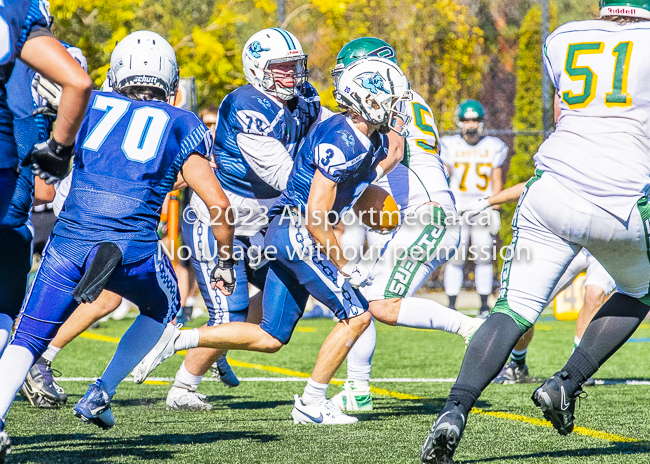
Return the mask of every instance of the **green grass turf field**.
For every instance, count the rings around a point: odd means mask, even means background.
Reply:
[[[7,463],[309,463],[418,463],[420,447],[451,386],[451,382],[376,382],[371,384],[385,394],[374,394],[374,411],[358,414],[359,423],[352,426],[294,426],[290,416],[294,394],[303,392],[304,381],[243,381],[236,389],[228,389],[216,382],[203,382],[198,391],[208,396],[215,409],[199,413],[167,411],[164,402],[171,382],[139,385],[123,381],[112,402],[117,425],[107,432],[81,422],[71,414],[73,405],[85,392],[88,381],[60,381],[69,395],[68,405],[59,410],[38,410],[19,398],[10,410],[6,429],[14,442]],[[589,396],[577,411],[577,425],[584,429],[563,438],[545,423],[529,398],[538,383],[488,387],[476,406],[483,411],[472,415],[455,458],[461,463],[650,463],[650,385],[605,385],[588,388]],[[465,349],[462,339],[456,335],[377,325],[378,339],[372,374],[372,378],[448,379],[456,376]],[[320,345],[335,322],[314,319],[302,321],[290,344],[275,355],[235,352],[229,354],[239,378],[265,377],[286,380],[311,372]],[[89,331],[61,352],[53,364],[65,378],[100,376],[116,348],[114,337],[119,337],[133,320],[105,322],[99,330]],[[572,350],[574,323],[542,319],[529,352],[528,364],[533,376],[542,380],[562,366]],[[596,379],[650,379],[650,324],[644,323],[633,337],[637,341],[626,344],[598,373]],[[173,377],[183,358],[177,354],[154,371],[152,377]],[[329,395],[339,392],[337,386],[331,385]],[[204,318],[193,322],[194,326],[202,325]],[[342,368],[337,377],[343,378],[346,371]]]

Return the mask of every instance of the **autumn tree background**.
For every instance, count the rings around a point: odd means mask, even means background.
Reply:
[[[275,2],[271,0],[112,0],[51,0],[51,12],[54,18],[53,30],[59,38],[82,49],[88,58],[90,74],[97,88],[104,81],[114,45],[129,33],[141,29],[153,30],[168,39],[175,49],[182,77],[196,77],[199,107],[218,105],[226,94],[245,83],[241,62],[242,47],[250,35],[265,27],[278,26],[288,29],[298,37],[309,56],[310,80],[319,91],[324,105],[336,109],[330,73],[339,50],[348,41],[361,36],[374,36],[384,39],[396,49],[398,61],[416,91],[432,106],[440,131],[454,131],[456,127],[454,112],[458,103],[465,98],[476,98],[486,106],[486,129],[542,130],[542,108],[541,7],[537,0],[285,0],[285,20],[278,22]],[[543,136],[507,135],[502,137],[511,149],[504,168],[506,187],[526,180],[533,174],[533,157]],[[598,4],[593,0],[555,0],[551,5],[551,29],[569,21],[597,18]],[[509,224],[514,208],[513,204],[503,208],[503,223]],[[510,227],[502,227],[501,243],[510,243]]]

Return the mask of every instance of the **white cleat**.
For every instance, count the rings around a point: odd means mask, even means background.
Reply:
[[[210,410],[212,409],[212,405],[204,401],[207,397],[204,395],[184,388],[172,387],[168,394],[166,402],[168,410],[178,410],[201,411]]]
[[[330,400],[324,400],[320,403],[305,405],[302,401],[300,396],[296,394],[295,397],[294,407],[291,413],[295,424],[316,424],[320,425],[339,424],[354,424],[359,420],[355,417],[346,415],[335,407]]]
[[[373,407],[371,391],[367,389],[362,390],[355,387],[353,381],[348,381],[344,383],[340,392],[331,398],[331,400],[334,406],[341,411],[372,411]]]
[[[480,326],[485,322],[485,318],[474,317],[464,316],[459,328],[457,334],[461,336],[465,339],[465,344],[468,345],[471,339]]]
[[[165,360],[172,356],[176,352],[174,344],[180,335],[180,324],[176,325],[169,323],[165,329],[160,339],[154,347],[142,360],[135,368],[132,373],[133,377],[135,383],[140,384],[145,381],[149,374]]]

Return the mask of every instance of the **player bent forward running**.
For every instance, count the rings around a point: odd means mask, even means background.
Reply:
[[[438,154],[438,135],[431,109],[420,95],[413,91],[413,101],[405,106],[407,137],[404,160],[389,173],[377,181],[378,185],[390,193],[395,199],[403,216],[402,225],[392,237],[371,232],[367,235],[370,249],[363,262],[372,265],[373,282],[360,291],[369,302],[369,310],[373,317],[386,324],[445,331],[458,334],[468,340],[484,320],[472,318],[427,299],[412,297],[433,272],[453,254],[459,243],[459,227],[447,227],[446,220],[456,215],[453,198],[449,189],[441,160]],[[341,411],[372,410],[372,398],[369,385],[372,358],[376,343],[374,320],[352,348],[347,359],[348,380],[332,401]],[[337,64],[332,74],[335,82],[343,68],[358,59],[370,56],[381,56],[397,64],[394,50],[388,43],[376,38],[367,37],[354,40],[344,46],[337,56]],[[384,250],[380,259],[372,257],[374,250]],[[421,249],[418,257],[415,251]],[[363,241],[358,248],[363,248]]]
[[[147,373],[176,351],[198,346],[228,349],[275,352],[288,343],[295,327],[303,313],[310,294],[330,308],[340,320],[322,345],[316,365],[301,397],[296,395],[292,415],[295,423],[338,424],[354,423],[358,419],[343,414],[326,399],[326,390],[331,379],[344,360],[350,348],[369,324],[368,303],[355,286],[363,285],[368,278],[368,271],[345,259],[328,220],[329,212],[342,213],[349,210],[368,185],[377,177],[377,166],[387,153],[387,137],[379,133],[378,129],[388,130],[397,115],[396,105],[410,100],[409,84],[402,72],[394,63],[384,59],[374,58],[355,62],[343,71],[336,87],[344,97],[346,113],[335,115],[313,127],[299,150],[286,188],[271,212],[272,220],[266,235],[265,246],[277,249],[277,259],[270,263],[263,298],[263,319],[261,325],[233,322],[219,326],[177,332],[168,345],[146,357],[139,366],[139,371]]]
[[[179,296],[175,274],[168,258],[158,250],[157,223],[164,198],[176,180],[179,170],[189,185],[216,211],[225,211],[230,205],[213,174],[208,161],[212,146],[212,139],[207,128],[191,113],[174,107],[165,102],[177,90],[178,70],[173,49],[160,35],[141,30],[129,35],[118,44],[112,54],[109,73],[115,92],[94,92],[77,140],[74,173],[71,190],[44,253],[44,257],[20,314],[20,319],[11,342],[0,360],[0,417],[4,418],[33,361],[44,351],[60,326],[81,301],[91,301],[105,288],[127,298],[137,304],[141,313],[121,339],[116,353],[104,373],[75,406],[74,413],[83,420],[107,429],[115,424],[109,403],[118,385],[156,343],[168,322],[179,310]],[[235,284],[230,254],[234,231],[222,215],[215,215],[212,230],[221,245],[219,265],[213,276],[226,294]],[[7,451],[9,438],[4,430],[0,435],[0,457]]]
[[[263,235],[259,231],[267,225],[267,213],[286,186],[298,145],[320,114],[320,96],[307,81],[307,59],[297,38],[287,31],[277,28],[268,28],[253,34],[247,42],[242,53],[244,73],[249,83],[228,94],[221,104],[218,113],[214,154],[217,167],[215,174],[227,195],[236,214],[234,247],[237,260],[236,269],[239,285],[231,295],[225,296],[217,289],[210,288],[210,275],[214,266],[215,241],[209,235],[210,215],[207,206],[195,196],[183,215],[182,228],[183,240],[192,250],[191,262],[210,316],[207,326],[213,326],[233,322],[260,322],[262,314],[260,293],[249,302],[249,283],[263,292],[268,266],[250,259],[255,246],[263,243]],[[239,382],[227,363],[224,351],[202,348],[189,350],[177,373],[166,400],[168,408],[198,410],[212,408],[196,390],[203,376],[216,360],[221,379],[235,386]],[[165,344],[173,333],[173,328],[169,326],[160,343]],[[143,381],[137,369],[133,372],[136,383]]]
[[[650,119],[646,101],[650,100],[650,63],[646,58],[650,50],[650,10],[645,3],[631,1],[622,14],[617,1],[602,0],[601,20],[572,22],[559,27],[549,36],[543,48],[545,66],[557,90],[556,106],[560,111],[557,129],[541,146],[535,157],[537,174],[528,182],[514,215],[511,253],[504,263],[499,299],[489,318],[475,334],[468,348],[457,380],[444,407],[425,441],[421,455],[422,462],[450,462],[462,436],[468,413],[483,390],[498,373],[520,336],[533,325],[565,269],[582,247],[587,248],[616,281],[618,291],[602,307],[588,326],[583,338],[565,366],[534,392],[533,400],[560,433],[565,435],[573,431],[575,402],[583,384],[633,333],[650,309],[650,265],[648,251],[650,208],[646,194],[650,186]],[[588,69],[592,85],[573,79],[579,55],[582,70]],[[530,260],[523,252],[518,258],[517,250],[525,247],[530,250]]]

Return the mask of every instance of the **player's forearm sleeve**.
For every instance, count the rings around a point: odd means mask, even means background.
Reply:
[[[275,139],[270,137],[251,134],[238,133],[237,138],[237,143],[241,152],[245,159],[253,170],[261,179],[272,187],[278,190],[282,190],[286,187],[287,181],[293,167],[293,159],[282,143]]]

